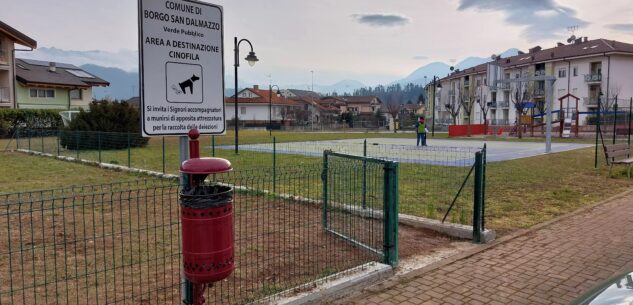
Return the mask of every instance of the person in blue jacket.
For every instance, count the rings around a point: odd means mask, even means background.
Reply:
[[[427,131],[424,117],[420,116],[416,124],[417,142],[417,146],[427,146],[426,139],[426,133]]]

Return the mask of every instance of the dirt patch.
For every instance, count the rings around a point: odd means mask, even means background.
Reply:
[[[0,198],[0,244],[5,245],[0,251],[0,304],[83,304],[108,303],[131,304],[180,304],[180,242],[178,196],[176,187],[139,185],[133,188],[105,186]],[[259,193],[242,192],[234,196],[235,257],[236,269],[230,277],[208,289],[207,304],[237,304],[247,303],[371,261],[380,261],[380,255],[371,249],[382,250],[382,220],[364,218],[336,209],[327,214],[329,231],[324,229],[321,206],[290,199],[283,200]],[[399,257],[404,258],[450,246],[451,239],[431,231],[400,226]],[[369,246],[363,248],[350,240],[357,241]],[[350,237],[345,239],[333,233],[338,232]]]

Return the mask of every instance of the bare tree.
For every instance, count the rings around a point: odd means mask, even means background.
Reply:
[[[453,99],[449,99],[449,100],[444,106],[447,111],[448,111],[452,118],[454,126],[455,125],[457,125],[457,116],[459,115],[461,108],[461,103],[457,102]]]
[[[600,104],[600,108],[602,112],[607,112],[611,110],[614,106],[617,101],[617,98],[621,91],[622,87],[618,84],[614,82],[609,86],[608,95],[601,99]],[[603,95],[607,93],[603,90]]]
[[[483,86],[481,86],[478,90],[477,104],[478,104],[480,109],[483,116],[483,120],[485,125],[485,129],[484,133],[487,134],[487,126],[488,128],[487,120],[487,116],[490,109],[490,108],[494,102],[489,102],[487,101],[487,97],[483,92]]]
[[[392,118],[394,122],[394,133],[397,133],[397,129],[395,127],[395,123],[399,114],[401,110],[401,106],[400,102],[395,99],[390,98],[386,103],[385,105],[386,111]]]
[[[519,138],[522,138],[522,131],[521,116],[525,114],[527,109],[527,104],[532,98],[532,85],[528,82],[519,81],[514,83],[512,87],[511,96],[511,100],[513,104],[516,111],[516,124],[517,134]]]

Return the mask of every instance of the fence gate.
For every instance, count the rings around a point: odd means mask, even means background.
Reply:
[[[323,185],[322,226],[324,230],[340,238],[342,242],[348,242],[366,250],[365,255],[374,256],[381,261],[392,266],[396,266],[398,262],[398,176],[399,166],[398,162],[343,154],[325,150],[323,160],[323,171],[322,175]]]

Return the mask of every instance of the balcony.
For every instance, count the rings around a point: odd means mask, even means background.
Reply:
[[[468,87],[470,85],[470,81],[466,81],[466,79],[463,84],[464,87]]]
[[[536,70],[534,75],[537,76],[545,76],[545,70]]]
[[[536,97],[543,97],[545,94],[545,90],[542,88],[535,88],[533,91],[533,96]]]
[[[5,88],[0,88],[0,105],[3,104],[10,103],[10,88],[3,87]]]
[[[496,104],[498,108],[508,108],[509,106],[509,101],[497,101]]]
[[[0,50],[0,64],[9,64],[9,62],[8,53],[4,50]]]
[[[449,89],[448,91],[448,95],[450,96],[454,96],[455,94],[455,90],[453,89]]]
[[[598,97],[584,97],[583,100],[585,106],[592,107],[597,107],[598,105]]]
[[[590,74],[586,74],[585,77],[585,82],[600,82],[602,81],[602,77],[601,73],[594,73]]]

